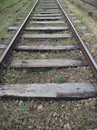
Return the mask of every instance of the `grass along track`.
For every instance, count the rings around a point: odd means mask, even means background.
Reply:
[[[83,40],[86,45],[91,53],[96,60],[97,58],[97,50],[96,52],[97,44],[96,45],[97,37],[97,29],[95,28],[97,23],[94,18],[90,17],[86,11],[84,9],[85,9],[89,11],[91,12],[91,9],[94,13],[95,15],[97,12],[96,10],[92,10],[94,9],[89,5],[85,4],[87,5],[83,7],[83,3],[82,1],[74,1],[73,3],[70,1],[63,1],[61,0],[62,4],[63,4],[64,8],[68,14],[74,24],[76,28]],[[65,6],[67,3],[68,7]],[[76,4],[78,5],[80,6],[76,6]],[[66,9],[67,7],[67,11]],[[83,9],[81,8],[85,8]],[[82,29],[81,27],[82,25]]]
[[[18,26],[20,26],[26,16],[28,12],[31,8],[31,5],[35,4],[34,3],[34,1],[30,1],[30,0],[29,1],[23,0],[21,1],[16,3],[16,4],[9,8],[4,10],[3,12],[0,12],[0,27],[1,25],[0,29],[0,39],[2,38],[1,37],[7,34],[8,32],[8,27],[12,25],[13,23],[16,24],[13,22],[17,22],[18,24]],[[1,43],[4,41],[0,40],[0,43]],[[20,16],[22,19],[19,20]],[[8,44],[8,41],[7,42]]]
[[[4,10],[5,9],[9,8],[19,2],[20,2],[20,0],[15,2],[11,1],[1,1],[0,4],[0,12]]]

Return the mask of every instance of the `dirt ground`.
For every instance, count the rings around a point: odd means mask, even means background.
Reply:
[[[20,99],[7,99],[1,98],[0,105],[0,127],[1,129],[0,130],[96,130],[97,128],[97,98],[90,99],[84,100],[70,100],[58,99],[60,100],[54,99],[34,99],[36,98],[24,100]]]

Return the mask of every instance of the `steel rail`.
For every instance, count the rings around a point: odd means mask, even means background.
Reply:
[[[18,1],[8,5],[0,9],[0,12],[4,11],[3,10],[15,5],[16,4],[22,0],[18,0]]]
[[[91,2],[93,1],[81,0],[93,6],[97,7],[97,3]]]
[[[97,64],[93,57],[86,46],[81,38],[78,33],[73,24],[66,13],[59,1],[60,0],[56,0],[57,3],[61,10],[61,11],[66,19],[75,36],[81,49],[87,60],[89,65],[90,65],[91,68],[96,79],[97,81]]]
[[[9,64],[10,63],[10,59],[8,62],[7,58],[8,60],[10,53],[11,55],[11,52],[16,45],[16,43],[18,40],[22,31],[26,25],[30,16],[37,5],[39,1],[40,0],[36,0],[35,4],[34,5],[24,20],[20,27],[17,31],[15,35],[12,39],[10,43],[8,45],[3,53],[0,58],[0,71],[1,71],[5,64]]]

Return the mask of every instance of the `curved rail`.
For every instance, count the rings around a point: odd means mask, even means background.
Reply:
[[[35,4],[34,5],[25,19],[18,30],[13,38],[6,48],[0,59],[0,71],[1,71],[3,67],[6,62],[6,61],[7,61],[7,64],[11,61],[8,61],[7,60],[7,59],[9,56],[11,52],[15,46],[18,39],[22,31],[27,23],[30,16],[32,12],[35,8],[37,5],[39,1],[40,0],[36,0]]]
[[[81,49],[87,60],[89,64],[92,69],[94,75],[97,81],[97,63],[96,62],[89,51],[81,38],[75,28],[68,16],[64,10],[62,6],[59,1],[60,0],[56,0],[63,14],[71,28],[76,38]]]

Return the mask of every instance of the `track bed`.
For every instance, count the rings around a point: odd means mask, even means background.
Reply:
[[[10,43],[7,45],[0,45],[1,51],[5,49],[4,53],[2,52],[0,63],[0,67],[3,68],[0,80],[1,81],[0,88],[0,96],[28,97],[45,97],[50,98],[48,97],[59,98],[82,98],[95,97],[97,93],[96,88],[94,84],[95,79],[97,79],[97,65],[95,61],[88,50],[77,32],[74,27],[74,26],[60,4],[58,0],[54,1],[48,0],[37,0],[34,6],[24,21],[21,27],[15,26],[8,28],[10,34],[17,30],[17,32]],[[9,39],[8,37],[4,37],[3,40]],[[6,68],[6,61],[8,66]]]

